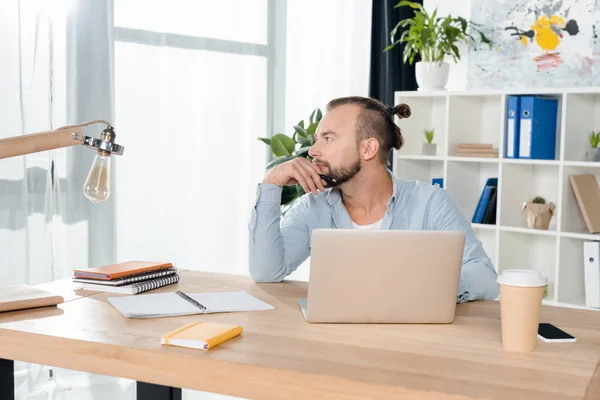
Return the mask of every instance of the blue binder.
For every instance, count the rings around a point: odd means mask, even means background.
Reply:
[[[507,105],[506,128],[505,158],[519,158],[519,139],[520,121],[519,117],[520,113],[520,96],[507,96]]]
[[[535,96],[522,96],[520,103],[520,123],[519,158],[532,159],[540,159],[555,160],[556,144],[558,102],[556,99],[543,98]]]
[[[482,192],[477,206],[472,219],[472,223],[482,223],[492,192],[493,188],[498,186],[498,178],[488,178]]]

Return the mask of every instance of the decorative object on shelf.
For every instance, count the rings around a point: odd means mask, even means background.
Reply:
[[[591,147],[586,150],[586,160],[592,162],[600,162],[600,131],[598,132],[591,132],[588,137]]]
[[[589,233],[600,233],[600,186],[599,186],[595,176],[591,174],[580,174],[576,175],[570,175],[569,180],[575,197]]]
[[[307,152],[314,143],[314,135],[319,123],[322,118],[322,111],[317,107],[310,115],[308,124],[305,127],[305,120],[300,121],[294,128],[294,132],[291,137],[285,134],[281,133],[274,135],[270,138],[257,138],[269,146],[275,158],[270,162],[266,166],[267,171],[276,166],[284,162],[300,157],[311,159]],[[281,200],[282,212],[283,214],[293,205],[295,201],[305,193],[300,184],[283,187]]]
[[[460,59],[460,53],[457,44],[466,44],[477,41],[468,30],[469,28],[478,34],[481,41],[491,47],[491,43],[479,28],[474,24],[461,17],[453,17],[449,15],[445,17],[437,17],[437,7],[431,15],[426,11],[422,5],[414,2],[403,0],[396,4],[395,8],[409,6],[415,10],[415,17],[405,19],[399,22],[390,33],[391,44],[383,50],[388,51],[401,43],[405,43],[403,54],[403,61],[412,65],[416,56],[420,55],[421,60],[415,64],[417,83],[420,91],[428,91],[443,90],[448,80],[449,64],[444,61],[445,56],[451,56],[455,63]],[[398,39],[394,38],[400,28],[404,28]]]
[[[459,157],[471,157],[494,158],[498,158],[499,153],[498,149],[493,147],[493,144],[479,143],[458,143],[456,150],[455,155]]]
[[[423,147],[422,149],[423,155],[427,155],[434,156],[436,155],[436,144],[432,142],[435,135],[435,133],[434,129],[425,129],[424,131],[424,135],[427,141],[427,143],[423,143]]]
[[[470,46],[469,51],[467,71],[468,89],[483,88],[564,87],[575,86],[592,87],[600,85],[600,75],[597,70],[597,59],[593,56],[597,42],[596,28],[600,22],[600,14],[589,12],[596,9],[596,0],[525,0],[514,2],[491,0],[472,0],[470,17],[473,22],[486,24],[481,29],[495,45],[491,51],[477,46]]]
[[[531,229],[536,229],[547,230],[555,210],[555,206],[552,202],[546,203],[546,200],[542,197],[536,197],[528,202],[523,203],[522,212],[526,212],[526,219],[527,227]]]
[[[432,185],[438,187],[442,188],[444,187],[443,182],[443,178],[432,178]]]
[[[104,202],[110,195],[110,154],[123,155],[124,147],[115,143],[116,134],[113,127],[109,122],[102,120],[95,120],[75,125],[65,126],[55,130],[0,139],[0,159],[50,150],[81,144],[97,152],[96,156],[89,172],[83,188],[84,196],[93,203]],[[101,132],[100,139],[82,135],[82,128],[99,123],[108,126]]]

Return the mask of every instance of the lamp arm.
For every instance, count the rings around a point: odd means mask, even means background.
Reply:
[[[92,120],[94,121],[90,121],[80,124],[79,124],[64,126],[57,129],[81,128],[98,123],[102,123],[107,125],[108,128],[112,128],[112,126],[108,121],[102,120]]]
[[[12,138],[0,139],[0,159],[33,153],[81,144],[83,140],[81,128],[77,127],[72,128],[68,127],[55,130],[13,137]]]
[[[96,150],[105,152],[111,154],[121,155],[123,152],[123,147],[114,143],[114,131],[112,125],[108,122],[104,120],[94,120],[80,124],[64,126],[55,130],[13,137],[4,139],[0,139],[0,159],[44,151],[81,144]],[[101,139],[84,136],[82,134],[82,128],[97,123],[102,123],[107,125],[107,129],[104,130]]]

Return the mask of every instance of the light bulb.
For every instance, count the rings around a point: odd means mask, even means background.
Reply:
[[[93,203],[98,203],[106,200],[110,195],[110,153],[102,152],[98,152],[95,158],[84,185],[84,195]]]

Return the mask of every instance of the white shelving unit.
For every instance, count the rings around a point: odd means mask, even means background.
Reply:
[[[589,234],[567,177],[572,174],[591,173],[600,181],[600,162],[585,162],[585,152],[589,144],[587,136],[591,130],[600,131],[600,88],[533,89],[515,90],[415,92],[395,92],[395,104],[406,103],[411,107],[412,115],[409,119],[396,120],[405,138],[405,146],[395,153],[394,174],[402,179],[419,180],[431,184],[433,178],[443,178],[444,186],[459,204],[467,219],[471,220],[486,180],[492,177],[498,178],[496,225],[471,224],[498,272],[511,268],[534,269],[547,276],[549,281],[548,295],[544,300],[545,304],[585,308],[583,253],[583,241],[600,240],[600,234]],[[558,99],[558,111],[556,153],[554,160],[504,159],[506,103],[508,95],[539,95]],[[536,196],[541,196],[557,205],[548,230],[529,229],[521,212],[522,203]],[[499,158],[454,157],[457,144],[466,143],[490,143],[499,150]],[[422,156],[423,130],[435,128],[436,135],[433,142],[437,144],[437,156]]]

